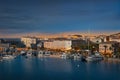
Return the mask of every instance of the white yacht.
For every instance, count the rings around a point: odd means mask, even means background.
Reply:
[[[103,60],[103,58],[99,53],[95,53],[95,55],[88,56],[86,59],[86,61],[98,61]]]
[[[32,53],[26,53],[28,54],[25,56],[30,57],[32,56]]]
[[[63,53],[61,56],[62,59],[66,59],[67,57],[66,53]]]
[[[28,50],[30,51],[27,51],[26,57],[31,57],[32,55],[32,50]]]
[[[43,57],[43,51],[39,51],[38,53],[38,57]]]
[[[74,60],[78,60],[81,59],[82,55],[80,54],[74,54]]]
[[[6,55],[1,58],[4,60],[10,60],[15,58],[15,56],[11,55]]]
[[[24,54],[25,52],[26,51],[21,51],[20,54]]]
[[[24,56],[25,54],[26,56],[26,52],[24,50],[19,53]]]
[[[45,51],[45,56],[50,56],[50,51]]]

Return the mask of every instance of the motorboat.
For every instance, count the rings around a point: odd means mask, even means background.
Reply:
[[[61,56],[62,59],[66,59],[67,57],[66,53],[63,53]]]
[[[10,60],[15,58],[15,56],[11,55],[5,55],[1,58],[4,60]]]
[[[101,53],[95,53],[94,55],[88,56],[86,57],[86,61],[98,61],[103,60],[103,57],[99,54]]]
[[[99,61],[104,59],[101,57],[94,57],[90,56],[86,58],[86,61]]]
[[[45,56],[50,56],[50,51],[45,51],[45,55],[44,53]]]
[[[27,51],[26,56],[27,57],[31,57],[32,55],[32,50],[28,50],[30,51]]]
[[[78,60],[82,58],[82,55],[80,54],[74,54],[74,60]]]
[[[24,55],[25,57],[26,53],[25,51],[21,51],[20,53],[23,57]]]
[[[34,56],[38,56],[38,52],[37,51],[33,51],[32,54]]]
[[[27,52],[26,57],[31,57],[32,55],[32,53],[28,53]]]
[[[39,51],[38,53],[38,57],[43,57],[43,51]]]

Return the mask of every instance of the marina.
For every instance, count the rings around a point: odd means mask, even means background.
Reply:
[[[0,80],[120,80],[120,0],[0,0]]]
[[[11,60],[17,57],[18,56],[23,56],[27,58],[31,57],[42,58],[44,57],[55,58],[68,59],[73,60],[88,61],[89,62],[90,61],[94,62],[95,61],[100,61],[104,60],[104,58],[100,53],[96,52],[94,55],[90,53],[87,53],[87,55],[84,55],[84,53],[77,53],[63,52],[65,51],[61,52],[57,52],[45,50],[35,50],[29,49],[31,50],[25,50],[27,51],[24,50],[20,51],[20,53],[17,52],[8,54],[8,53],[5,52],[1,53],[0,60],[0,61],[7,60]]]
[[[82,80],[80,79],[85,80],[119,80],[120,78],[119,73],[120,75],[120,64],[117,62],[102,61],[100,62],[82,62],[78,60],[63,59],[59,58],[44,57],[40,58],[36,57],[26,58],[23,56],[17,56],[15,59],[8,61],[5,60],[5,61],[0,62],[0,79],[3,80]]]

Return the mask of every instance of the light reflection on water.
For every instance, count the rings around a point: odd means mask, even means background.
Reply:
[[[18,57],[18,58],[11,61],[6,61],[0,62],[0,80],[33,80],[108,80],[106,79],[113,80],[120,80],[120,75],[119,77],[120,71],[120,63],[114,62],[103,62],[105,61],[99,62],[89,62],[89,63],[71,60],[66,60],[55,58],[34,58],[36,57],[27,58],[27,59],[23,57]]]

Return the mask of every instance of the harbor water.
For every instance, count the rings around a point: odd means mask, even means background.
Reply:
[[[20,56],[12,60],[8,60],[2,61],[0,63],[0,80],[120,80],[120,63],[118,62],[110,62],[106,61],[96,62],[82,62],[78,60],[73,60],[57,58],[48,58],[50,57],[41,58],[31,57],[27,58]]]

